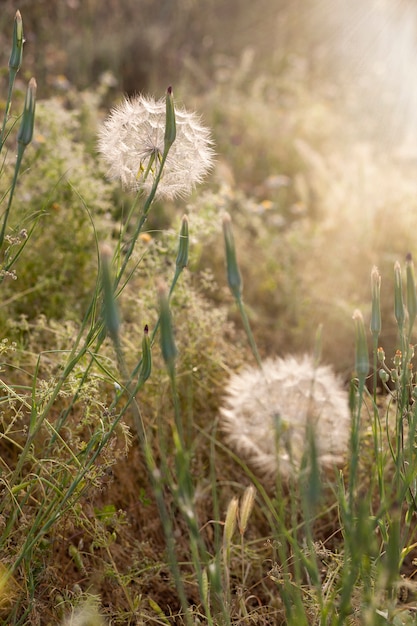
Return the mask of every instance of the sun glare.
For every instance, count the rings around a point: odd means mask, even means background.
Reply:
[[[319,11],[327,25],[330,46],[334,52],[336,59],[337,82],[343,86],[347,100],[346,104],[355,116],[364,133],[373,132],[373,139],[382,140],[399,155],[417,158],[417,4],[408,0],[348,0],[331,1],[331,10],[328,2],[319,3]]]

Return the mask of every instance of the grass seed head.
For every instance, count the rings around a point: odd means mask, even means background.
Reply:
[[[230,546],[236,527],[238,509],[239,501],[237,497],[233,497],[229,503],[226,514],[226,517],[224,527],[224,532],[223,536],[225,545]]]
[[[251,485],[245,489],[242,499],[239,514],[239,533],[243,536],[246,530],[248,521],[254,505],[256,492],[255,486]]]

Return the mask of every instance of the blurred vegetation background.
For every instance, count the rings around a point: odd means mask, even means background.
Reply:
[[[417,98],[415,10],[412,2],[321,0],[204,0],[45,0],[3,1],[0,19],[0,64],[6,68],[13,18],[17,7],[22,11],[26,41],[23,67],[19,77],[22,93],[29,76],[36,75],[39,99],[56,98],[66,110],[79,110],[79,128],[71,140],[83,143],[94,158],[96,124],[120,95],[147,91],[158,97],[171,83],[179,101],[200,111],[213,132],[218,157],[215,174],[198,202],[155,208],[150,224],[154,229],[168,226],[180,208],[194,215],[206,211],[219,223],[221,210],[230,210],[235,225],[246,296],[262,351],[268,353],[310,350],[318,324],[324,323],[324,356],[349,378],[351,372],[353,341],[351,314],[354,308],[369,309],[369,276],[373,263],[381,269],[386,297],[384,339],[394,348],[396,340],[391,308],[392,266],[416,246],[412,236],[416,203],[415,166],[417,159]],[[204,237],[193,270],[213,272],[220,286],[224,285],[224,261],[219,229]],[[114,216],[124,200],[113,191]],[[223,301],[226,297],[221,288],[209,297]],[[95,102],[85,94],[96,94]]]
[[[244,282],[244,297],[261,356],[311,352],[318,327],[323,324],[323,361],[332,363],[348,382],[354,365],[353,311],[358,307],[369,324],[371,296],[370,274],[375,263],[382,274],[382,342],[389,365],[399,342],[393,313],[393,267],[397,259],[403,264],[407,253],[416,254],[417,175],[417,15],[415,3],[410,0],[2,0],[0,13],[0,109],[4,111],[8,74],[6,73],[15,11],[22,12],[26,40],[10,124],[21,111],[28,78],[35,76],[39,87],[34,140],[26,152],[10,218],[11,234],[35,230],[18,260],[15,280],[3,280],[0,306],[0,340],[13,347],[13,364],[6,372],[32,389],[31,371],[53,388],[60,374],[60,357],[71,349],[98,278],[98,243],[118,245],[122,222],[133,199],[107,178],[96,151],[97,129],[110,107],[123,96],[141,92],[162,98],[168,85],[173,85],[176,100],[199,113],[212,131],[217,155],[215,171],[189,199],[154,203],[147,223],[148,230],[138,242],[131,266],[136,268],[120,296],[123,348],[129,370],[136,364],[145,323],[152,328],[157,320],[156,276],[170,282],[173,272],[181,215],[188,214],[190,224],[190,272],[184,272],[173,295],[172,306],[179,360],[177,361],[178,390],[185,419],[187,442],[193,445],[193,475],[203,497],[200,498],[201,520],[213,520],[210,496],[206,498],[212,446],[207,446],[229,374],[253,360],[227,287],[221,227],[222,213],[230,212]],[[114,510],[125,512],[131,526],[117,531],[124,539],[117,560],[141,594],[155,598],[168,612],[178,599],[158,574],[164,544],[160,529],[155,531],[155,510],[142,456],[134,442],[125,458],[127,444],[118,443],[113,482],[86,504],[86,519],[100,521],[91,509],[102,510],[110,503]],[[141,409],[156,447],[159,428],[173,417],[169,382],[157,348],[152,373],[141,398]],[[114,387],[99,376],[71,414],[76,446],[88,439],[99,414],[112,401]],[[54,590],[79,580],[79,572],[68,566],[67,543],[57,533],[55,555],[59,555],[50,574],[42,582],[43,603],[31,602],[35,613],[51,605],[50,585]],[[224,511],[236,486],[242,486],[242,473],[226,454],[216,470],[223,489],[219,506]],[[269,559],[264,521],[255,520],[256,536],[261,536],[258,574],[254,575],[256,592],[267,607],[270,594],[264,568]],[[11,131],[1,170],[0,197],[6,198],[15,162],[14,133]],[[130,610],[122,586],[116,591],[114,579],[100,589],[104,607]],[[96,548],[84,551],[93,580],[106,563],[105,555],[97,567]],[[19,416],[16,439],[27,437],[25,420]],[[68,383],[75,389],[83,376],[83,364]],[[53,409],[51,419],[58,416],[66,401],[64,395]],[[115,357],[110,343],[104,353],[111,369]],[[94,529],[85,532],[85,547],[93,543]],[[181,536],[177,543],[186,556],[188,542]],[[256,576],[266,585],[261,594]],[[136,564],[146,562],[138,577]],[[62,537],[73,535],[70,524]]]
[[[279,52],[288,47],[289,39],[293,47],[300,35],[298,17],[295,32],[288,32],[288,25],[290,16],[303,16],[302,2],[292,2],[261,0],[256,4],[243,0],[207,0],[203,3],[192,0],[104,0],[42,0],[36,3],[26,0],[19,3],[5,0],[0,21],[3,36],[7,37],[14,11],[19,8],[25,17],[26,53],[26,71],[36,72],[40,83],[52,88],[57,75],[64,76],[79,89],[93,86],[102,72],[111,71],[116,78],[118,90],[129,93],[145,90],[160,90],[165,88],[167,83],[183,81],[187,76],[195,90],[205,90],[220,77],[218,72],[231,61],[229,56],[240,56],[245,46],[255,46],[258,61],[269,58],[272,63]],[[2,46],[3,54],[7,54],[7,45]]]

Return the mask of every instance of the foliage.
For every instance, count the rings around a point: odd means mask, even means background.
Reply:
[[[96,151],[96,126],[109,95],[105,79],[93,90],[80,92],[67,86],[64,95],[37,102],[33,136],[34,82],[23,100],[19,96],[20,48],[13,56],[10,95],[6,100],[2,139],[0,260],[2,299],[0,323],[0,619],[8,624],[205,624],[210,625],[265,624],[405,624],[414,622],[416,417],[413,333],[417,304],[413,259],[408,255],[404,271],[394,260],[413,245],[411,210],[415,188],[398,165],[371,144],[364,147],[342,113],[331,108],[322,89],[307,90],[302,67],[284,54],[271,63],[285,62],[277,77],[255,68],[248,53],[223,63],[203,101],[196,91],[192,95],[211,122],[220,157],[213,184],[181,204],[154,202],[168,154],[178,137],[172,90],[166,92],[165,118],[159,120],[158,164],[149,187],[132,199],[107,180]],[[266,356],[278,352],[306,351],[313,344],[315,364],[321,353],[350,379],[351,426],[348,457],[341,471],[332,476],[321,473],[314,430],[306,427],[304,452],[297,455],[297,471],[268,485],[245,458],[228,447],[221,433],[222,396],[231,374],[250,362],[259,377],[268,375]],[[187,6],[178,41],[186,41],[186,27],[201,17],[199,4],[179,2],[172,7]],[[86,1],[80,12],[91,19],[98,4]],[[390,170],[395,189],[379,177],[383,169]],[[333,377],[326,374],[326,393],[335,392]],[[179,87],[188,95],[191,69]],[[85,48],[89,73],[97,60]],[[367,333],[362,315],[355,307],[363,309],[372,331]],[[372,269],[370,291],[368,269],[377,259],[381,270]],[[324,322],[323,347],[315,328]],[[19,23],[16,19],[13,47],[19,43]],[[74,9],[62,2],[62,15]],[[257,411],[248,401],[242,410]],[[244,20],[260,8],[245,11]],[[178,219],[178,207],[188,215]],[[356,360],[352,356],[355,330]]]

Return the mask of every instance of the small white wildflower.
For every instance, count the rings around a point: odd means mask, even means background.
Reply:
[[[266,483],[274,482],[278,471],[285,481],[293,472],[298,470],[307,444],[306,427],[308,421],[313,425],[318,461],[322,469],[329,471],[344,464],[348,447],[351,421],[347,394],[340,381],[329,366],[316,366],[312,358],[308,356],[301,358],[292,357],[269,359],[263,363],[263,370],[256,368],[248,368],[230,379],[226,391],[225,404],[221,411],[220,425],[228,443],[245,461],[249,463]]]
[[[124,187],[133,190],[141,188],[147,193],[151,190],[164,150],[164,140],[166,116],[166,99],[156,100],[140,95],[131,99],[126,99],[112,110],[99,132],[98,148],[109,167],[108,175],[112,178],[120,178]],[[210,133],[201,123],[197,115],[175,105],[176,127],[176,137],[166,159],[156,197],[172,198],[185,196],[191,193],[196,184],[200,183],[211,168],[214,155]]]

